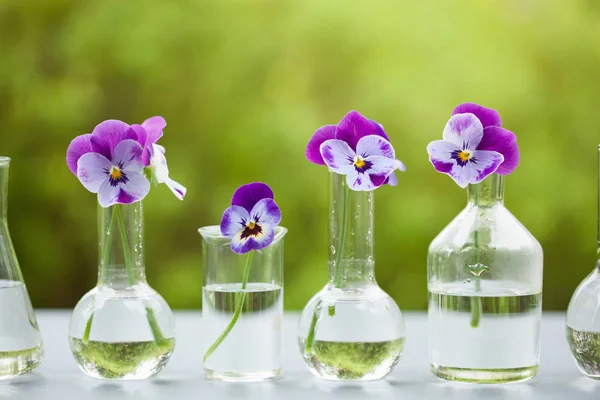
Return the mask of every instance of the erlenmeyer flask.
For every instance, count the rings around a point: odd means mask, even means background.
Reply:
[[[0,379],[5,379],[29,372],[36,368],[41,362],[43,355],[42,341],[36,319],[11,241],[7,221],[7,204],[8,174],[10,159],[6,157],[0,157]]]

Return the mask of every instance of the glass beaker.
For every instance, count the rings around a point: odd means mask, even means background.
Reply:
[[[205,348],[204,370],[207,379],[239,382],[260,381],[280,376],[282,360],[283,286],[284,240],[287,229],[280,227],[276,227],[274,241],[268,247],[241,255],[233,252],[230,247],[231,240],[222,235],[219,226],[208,226],[199,229],[203,242],[203,302],[202,306],[203,326],[209,339]],[[248,276],[246,287],[242,283],[246,272]]]
[[[99,255],[98,282],[96,287],[82,297],[75,308],[71,317],[69,338],[72,352],[78,365],[86,374],[95,378],[106,379],[136,380],[151,377],[163,369],[171,356],[175,342],[175,325],[173,315],[167,303],[146,281],[145,272],[143,229],[143,209],[141,201],[128,205],[117,204],[107,208],[98,207],[99,245]]]
[[[600,225],[598,231],[598,248],[597,255],[598,259],[593,270],[579,285],[572,296],[568,308],[566,322],[566,334],[572,355],[582,373],[591,378],[600,379]],[[598,205],[599,209],[598,220],[600,224],[600,191]],[[600,162],[599,163],[599,178],[600,176]],[[600,146],[599,149],[598,147],[600,161]]]
[[[330,195],[329,240],[329,280],[326,286],[311,299],[303,310],[298,327],[298,341],[301,353],[308,368],[315,376],[328,380],[376,380],[387,376],[398,362],[404,348],[405,326],[401,311],[393,299],[378,286],[374,276],[373,203],[373,192],[353,191],[348,188],[345,176],[330,173],[331,190]]]
[[[478,383],[498,383],[528,380],[537,374],[539,362],[540,332],[542,295],[543,251],[538,242],[504,205],[504,176],[493,174],[478,184],[468,186],[468,202],[466,207],[431,243],[428,253],[430,367],[433,373],[442,379]]]
[[[7,222],[7,200],[9,169],[10,159],[6,157],[0,157],[0,379],[10,378],[33,370],[41,363],[43,356],[43,346],[36,318],[34,313],[12,243]]]

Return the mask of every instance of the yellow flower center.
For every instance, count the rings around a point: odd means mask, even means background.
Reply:
[[[250,230],[254,229],[256,225],[255,222],[251,221],[247,226]]]
[[[358,168],[363,168],[365,166],[365,162],[362,158],[358,158],[358,156],[354,163],[354,165]]]
[[[118,167],[114,166],[113,165],[110,171],[110,176],[112,179],[113,180],[117,180],[121,178],[122,177],[122,173],[120,169]]]
[[[458,157],[461,161],[465,162],[469,160],[472,156],[472,152],[468,150],[464,150],[458,153]]]

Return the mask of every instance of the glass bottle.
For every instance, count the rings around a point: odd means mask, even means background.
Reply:
[[[569,303],[566,320],[566,334],[572,355],[582,373],[591,378],[600,379],[600,226],[599,224],[598,235],[598,259],[594,269],[579,285],[575,291]],[[599,219],[598,219],[600,225],[600,192],[599,193]]]
[[[219,226],[208,226],[199,229],[203,242],[203,303],[202,307],[203,325],[208,340],[204,349],[204,370],[206,379],[236,382],[262,381],[280,376],[282,361],[283,285],[284,239],[287,229],[280,227],[276,228],[274,240],[270,245],[260,250],[241,255],[233,252],[230,247],[231,239],[225,237],[221,234]]]
[[[538,242],[504,205],[504,176],[493,174],[477,185],[468,185],[468,205],[430,244],[428,256],[430,367],[434,374],[442,379],[479,383],[496,383],[526,380],[537,374],[539,361],[543,259],[542,248]]]
[[[346,177],[330,172],[329,261],[329,280],[325,287],[310,300],[302,312],[298,327],[298,343],[304,360],[309,370],[317,377],[328,380],[375,380],[383,378],[396,366],[404,347],[405,329],[403,317],[396,303],[377,284],[374,273],[373,238],[373,192],[351,191],[346,184]]]
[[[102,379],[136,380],[151,377],[163,369],[171,356],[175,342],[175,325],[172,313],[167,303],[146,281],[145,272],[143,233],[143,209],[141,201],[130,205],[115,205],[108,208],[98,207],[99,245],[98,285],[82,297],[74,309],[70,323],[70,346],[77,364],[89,376]]]
[[[43,346],[38,326],[12,243],[7,222],[7,199],[9,168],[10,161],[9,157],[0,157],[0,380],[13,377],[33,370],[41,363],[43,356]]]

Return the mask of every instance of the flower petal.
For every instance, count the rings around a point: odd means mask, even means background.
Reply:
[[[512,132],[503,128],[494,126],[491,126],[483,130],[483,137],[478,147],[479,150],[485,150],[496,151],[504,156],[504,160],[495,172],[501,175],[506,175],[512,173],[516,168],[519,162],[520,155],[516,139],[516,135]]]
[[[236,206],[240,206],[244,208],[250,213],[252,209],[260,200],[267,198],[273,199],[274,195],[270,187],[264,183],[258,182],[242,185],[234,194],[232,200],[232,205]]]
[[[462,150],[466,149],[475,150],[479,144],[483,136],[483,128],[481,123],[475,115],[468,113],[464,114],[459,114],[452,116],[445,126],[443,133],[443,139],[455,144]]]
[[[169,179],[169,171],[164,153],[158,150],[159,145],[153,144],[153,156],[151,160],[152,167],[154,171],[154,174],[156,178],[158,183],[166,183]]]
[[[397,186],[398,182],[397,178],[394,172],[393,173],[388,176],[388,177],[384,182],[384,184],[389,184],[389,185],[394,187]]]
[[[383,184],[385,177],[380,183],[378,187],[372,181],[369,175],[365,173],[360,173],[354,169],[346,175],[346,182],[348,186],[351,190],[358,191],[370,191],[375,189]],[[379,183],[378,177],[376,176],[375,180]]]
[[[369,135],[363,137],[358,141],[356,149],[356,154],[360,155],[361,157],[366,158],[372,156],[381,156],[393,159],[395,158],[395,153],[394,149],[389,141],[385,139],[380,136],[374,135]]]
[[[183,200],[186,194],[187,190],[184,186],[173,180],[173,179],[169,178],[168,180],[164,182],[176,197],[177,199],[182,200]]]
[[[141,173],[143,166],[141,161],[142,147],[137,141],[128,139],[119,143],[114,150],[114,157],[112,161],[114,165],[120,165],[123,170],[127,172],[137,172]]]
[[[262,226],[266,224],[270,225],[273,227],[277,226],[280,222],[282,217],[281,211],[276,203],[273,199],[266,198],[261,200],[255,205],[250,213],[251,219],[256,222]]]
[[[111,184],[110,180],[106,180],[100,187],[98,191],[98,200],[100,205],[105,208],[117,204],[130,204],[142,200],[148,193],[150,189],[150,183],[141,173],[132,171],[127,174],[128,179],[126,183],[121,182],[114,186]]]
[[[90,141],[92,134],[85,134],[79,136],[72,140],[67,150],[66,158],[67,164],[71,172],[76,176],[78,167],[77,165],[79,158],[83,155],[87,153],[92,152],[91,142]]]
[[[262,230],[260,235],[243,237],[244,230],[241,230],[234,235],[231,240],[231,247],[232,251],[239,254],[243,254],[253,250],[259,250],[268,246],[271,244],[275,236],[275,228],[267,224],[266,224],[261,226]]]
[[[396,169],[400,166],[401,162],[395,159],[379,156],[371,156],[364,159],[372,164],[367,173],[371,181],[375,188],[376,188],[384,184],[388,178],[393,172]]]
[[[475,103],[464,103],[459,105],[453,110],[452,115],[467,113],[474,114],[480,121],[484,129],[485,127],[492,126],[501,126],[502,122],[499,114],[495,109],[487,108]]]
[[[137,140],[138,136],[135,130],[125,123],[117,120],[107,120],[97,125],[92,132],[91,143],[93,151],[101,154],[110,160],[113,160],[114,149],[121,142],[128,139]]]
[[[365,117],[358,112],[353,110],[348,113],[340,122],[337,126],[335,138],[346,142],[352,149],[356,151],[358,141],[364,136],[373,135],[381,136],[389,142],[390,141],[382,126],[376,122]]]
[[[315,164],[322,165],[326,165],[326,164],[322,157],[320,152],[320,148],[321,144],[327,140],[335,139],[336,125],[326,125],[316,130],[309,142],[307,146],[305,154],[307,159],[311,162]]]
[[[449,174],[453,167],[453,166],[457,164],[455,160],[451,158],[452,152],[461,150],[461,148],[455,144],[451,142],[443,140],[438,140],[430,143],[427,147],[427,152],[428,152],[430,161],[438,172]]]
[[[147,134],[147,142],[150,144],[156,143],[163,135],[163,130],[167,125],[166,121],[163,117],[159,116],[154,116],[144,121],[141,125],[146,130]]]
[[[108,181],[108,174],[113,164],[101,154],[91,152],[83,155],[78,159],[77,177],[86,189],[93,193],[97,193],[103,182]]]
[[[321,144],[320,151],[324,161],[333,172],[343,175],[347,175],[350,171],[355,171],[354,162],[355,153],[345,141],[336,139],[328,140]]]
[[[469,184],[474,184],[478,183],[497,170],[499,165],[503,162],[503,158],[502,154],[492,151],[475,150],[473,154],[473,162],[469,162],[463,166],[455,164],[449,174],[460,187],[464,188]]]
[[[220,227],[221,232],[223,236],[231,238],[236,235],[246,227],[246,223],[250,220],[250,215],[246,209],[240,206],[234,205],[225,210],[221,220]]]
[[[136,139],[140,145],[145,146],[147,137],[147,133],[146,131],[141,125],[137,124],[133,124],[130,126],[132,130],[133,129],[136,134]]]

